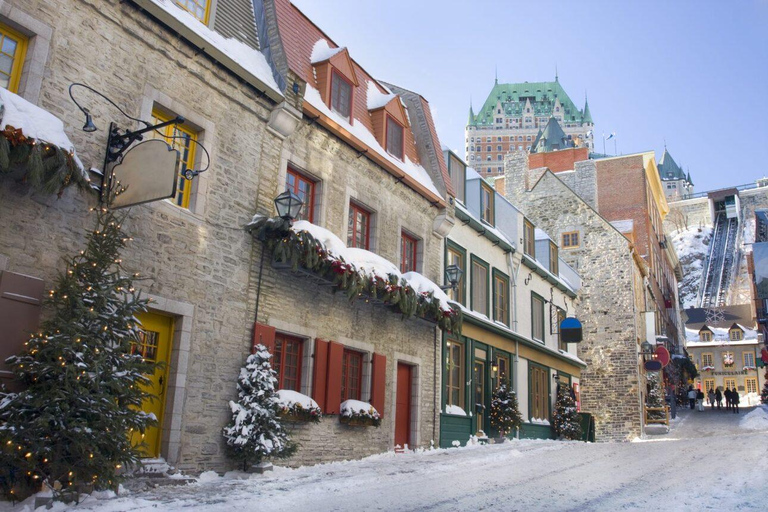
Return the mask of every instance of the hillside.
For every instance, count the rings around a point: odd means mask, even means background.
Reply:
[[[694,307],[698,306],[697,299],[701,282],[702,273],[709,249],[709,244],[712,234],[712,226],[705,226],[701,228],[693,227],[671,233],[674,246],[683,271],[683,279],[679,281],[679,296],[684,308]]]

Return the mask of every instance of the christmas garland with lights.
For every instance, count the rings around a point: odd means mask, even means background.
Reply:
[[[387,279],[362,273],[353,264],[346,262],[343,258],[330,254],[323,244],[306,231],[296,232],[290,229],[290,224],[282,219],[261,217],[248,225],[247,230],[264,242],[276,263],[288,263],[294,272],[302,268],[334,283],[334,292],[343,291],[351,303],[362,297],[372,300],[380,301],[397,310],[406,318],[415,316],[436,322],[441,329],[456,333],[461,332],[462,316],[460,308],[452,308],[446,311],[441,307],[440,300],[430,292],[418,292],[401,276],[390,274]]]
[[[37,191],[46,194],[57,193],[60,198],[65,188],[73,184],[77,185],[81,190],[87,190],[89,183],[75,159],[74,153],[52,144],[23,135],[22,129],[7,125],[4,130],[0,131],[0,176],[7,175],[16,175],[24,182],[28,184]]]

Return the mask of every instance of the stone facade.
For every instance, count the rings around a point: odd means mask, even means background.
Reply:
[[[136,287],[153,298],[152,311],[175,319],[160,455],[183,471],[230,469],[221,432],[230,417],[228,402],[236,397],[236,377],[250,351],[259,295],[258,321],[305,340],[301,390],[311,396],[313,339],[335,340],[366,355],[361,399],[370,400],[371,355],[375,352],[387,357],[385,409],[381,428],[346,427],[333,415],[318,425],[297,425],[292,431],[301,448],[287,464],[293,465],[359,457],[393,448],[395,386],[398,361],[413,366],[411,444],[428,447],[439,429],[438,329],[420,319],[403,320],[399,314],[361,301],[352,304],[342,295],[266,264],[260,273],[262,246],[242,230],[255,213],[274,215],[273,197],[284,190],[288,163],[317,180],[316,223],[346,240],[350,198],[365,204],[373,213],[372,249],[383,257],[399,263],[401,229],[419,237],[418,271],[437,282],[442,273],[442,235],[436,230],[453,212],[424,197],[328,129],[301,116],[301,102],[288,85],[287,100],[274,90],[264,91],[224,66],[133,2],[89,0],[29,1],[19,8],[0,1],[2,20],[26,20],[32,43],[44,42],[49,46],[44,69],[30,68],[28,80],[43,72],[39,95],[19,93],[62,119],[84,165],[101,168],[109,120],[136,129],[97,96],[76,88],[76,98],[90,109],[99,131],[88,135],[79,130],[84,118],[66,94],[70,82],[86,82],[117,102],[130,115],[149,120],[153,109],[184,116],[210,154],[210,168],[194,180],[189,209],[181,208],[167,200],[126,209],[125,227],[134,239],[122,255],[125,267],[142,275]],[[87,209],[97,205],[96,197],[69,188],[60,199],[32,193],[26,185],[4,180],[0,182],[0,270],[37,276],[49,287],[62,267],[61,258],[80,250],[93,220]],[[289,3],[265,1],[261,19],[279,70],[282,43],[274,21],[276,2],[283,10]],[[196,151],[196,170],[207,165],[204,152]],[[109,56],[93,49],[110,47]],[[439,178],[441,169],[428,171]]]
[[[559,178],[563,173],[554,174],[546,169],[528,169],[527,154],[515,151],[506,158],[506,197],[538,226],[559,239],[561,233],[578,231],[580,242],[579,247],[561,250],[561,257],[578,272],[582,279],[582,286],[576,304],[576,315],[583,323],[584,339],[578,346],[578,355],[588,366],[581,373],[581,390],[582,410],[594,414],[596,421],[596,441],[626,441],[641,434],[643,425],[642,408],[645,387],[644,374],[638,361],[639,343],[645,340],[644,320],[640,312],[645,311],[644,277],[648,274],[645,264],[632,250],[627,239]]]

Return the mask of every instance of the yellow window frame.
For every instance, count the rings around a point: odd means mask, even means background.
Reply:
[[[13,56],[7,55],[13,59],[11,73],[9,77],[8,90],[14,93],[18,93],[25,58],[28,44],[28,37],[4,24],[0,22],[0,49],[2,48],[2,44],[6,38],[13,39],[16,43],[16,48]]]
[[[702,381],[704,382],[703,387],[704,392],[707,393],[711,390],[714,391],[715,389],[715,379],[711,378],[706,378]]]
[[[754,367],[756,366],[755,359],[755,354],[752,352],[742,352],[742,358],[743,366],[747,366]],[[747,360],[748,356],[752,360],[751,363],[748,363]]]
[[[758,382],[756,377],[746,377],[745,380],[745,392],[750,393],[755,392],[753,393],[758,393]]]
[[[187,169],[193,169],[195,165],[195,154],[196,144],[191,141],[196,141],[200,134],[182,125],[170,125],[158,130],[166,142],[180,153],[179,168],[177,171],[177,185],[176,194],[173,200],[174,204],[183,208],[189,209],[192,185],[192,181],[186,179],[183,174]],[[155,109],[152,112],[153,123],[156,124],[167,122],[174,118]],[[173,138],[186,135],[188,137],[185,144],[185,139]],[[161,137],[156,131],[152,133],[155,138]]]
[[[175,4],[182,9],[188,12],[197,19],[203,23],[207,25],[209,20],[211,7],[213,0],[174,0],[174,4]],[[189,4],[194,4],[199,7],[203,7],[202,2],[204,5],[204,14],[203,19],[199,17],[196,12],[189,8]]]
[[[701,361],[702,367],[708,367],[706,366],[713,367],[714,365],[714,354],[712,353],[702,353],[702,357]],[[708,363],[704,360],[708,358]]]

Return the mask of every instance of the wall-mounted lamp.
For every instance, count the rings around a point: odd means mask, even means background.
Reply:
[[[290,190],[286,190],[274,199],[274,203],[279,217],[290,222],[297,218],[303,205],[303,200]]]
[[[445,281],[450,284],[441,287],[442,290],[455,290],[457,289],[463,275],[463,270],[458,266],[454,264],[445,267]]]

